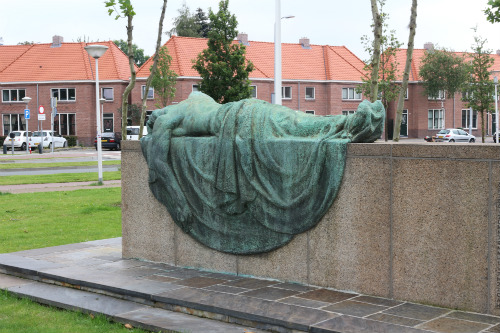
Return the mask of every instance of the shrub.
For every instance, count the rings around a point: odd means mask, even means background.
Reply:
[[[64,137],[67,141],[68,148],[69,147],[73,147],[77,145],[77,138],[78,140],[77,136],[64,136]]]
[[[3,146],[3,143],[4,141],[7,136],[0,136],[0,146]]]

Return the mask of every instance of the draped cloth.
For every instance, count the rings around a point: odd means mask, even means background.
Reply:
[[[156,198],[165,205],[173,220],[182,230],[210,248],[234,254],[249,254],[267,252],[286,244],[296,235],[315,226],[331,206],[341,185],[345,165],[347,142],[374,142],[382,133],[385,113],[381,102],[371,103],[365,101],[360,104],[356,113],[348,116],[314,116],[255,99],[249,99],[221,105],[203,93],[192,93],[188,99],[178,104],[154,111],[147,124],[148,135],[141,139],[142,150],[148,164],[150,189]]]

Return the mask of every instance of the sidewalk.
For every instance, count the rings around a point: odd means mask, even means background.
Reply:
[[[103,181],[103,185],[99,186],[91,184],[96,184],[96,181],[84,182],[54,183],[38,184],[9,185],[0,185],[0,192],[16,194],[17,193],[31,193],[38,192],[61,191],[68,191],[82,189],[95,189],[115,187],[121,187],[121,180],[110,180],[108,181]]]
[[[465,312],[357,294],[286,282],[210,272],[194,269],[121,258],[121,238],[117,238],[13,253],[0,254],[0,287],[20,296],[30,298],[44,304],[92,313],[101,313],[116,321],[155,331],[168,330],[197,333],[258,332],[262,329],[279,332],[348,333],[368,332],[373,333],[487,333],[500,333],[500,317]]]

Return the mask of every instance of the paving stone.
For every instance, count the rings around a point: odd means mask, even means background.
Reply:
[[[447,309],[421,305],[410,303],[405,303],[396,307],[383,311],[384,313],[389,314],[400,316],[408,318],[412,318],[422,320],[429,320],[443,315],[451,311]]]
[[[161,330],[166,330],[195,333],[242,333],[246,332],[265,333],[265,332],[254,328],[231,324],[209,319],[201,318],[190,315],[162,310],[154,308],[148,308],[121,314],[113,317],[116,320],[123,323],[129,323],[136,327],[138,326],[155,332]]]
[[[273,281],[256,279],[252,278],[243,278],[241,279],[240,279],[224,283],[224,285],[242,288],[251,289],[257,289],[280,283],[277,281]]]
[[[0,289],[6,289],[10,287],[33,283],[33,281],[3,274],[0,274]]]
[[[473,322],[457,319],[446,317],[441,317],[426,323],[421,324],[417,326],[419,328],[441,333],[477,333],[491,326],[490,325],[482,323]]]
[[[186,269],[174,269],[174,270],[162,272],[163,273],[159,273],[159,275],[163,275],[165,276],[172,277],[180,279],[185,279],[199,276],[203,275],[198,271]]]
[[[279,283],[274,285],[273,284],[273,288],[279,288],[297,291],[302,292],[306,292],[319,289],[320,288],[305,285],[292,283]]]
[[[203,276],[220,279],[225,280],[238,280],[243,278],[234,274],[226,273],[228,274],[223,273],[205,272],[207,273],[203,273]]]
[[[276,300],[288,297],[299,293],[300,292],[286,289],[282,289],[270,287],[265,287],[263,288],[250,290],[241,294],[243,296],[247,296],[259,298],[269,300]]]
[[[85,243],[74,243],[76,244],[71,244],[56,246],[37,249],[34,249],[16,252],[15,251],[16,255],[28,257],[39,256],[41,255],[52,254],[59,252],[71,251],[75,250],[91,248],[93,245]]]
[[[291,304],[305,307],[314,308],[321,308],[331,304],[332,303],[329,303],[301,298],[292,296],[292,297],[285,298],[280,300],[280,302],[288,304]]]
[[[320,301],[324,302],[333,303],[339,302],[357,296],[357,294],[348,293],[331,290],[325,289],[316,290],[297,295],[297,297]]]
[[[222,292],[232,294],[239,294],[244,292],[249,291],[249,289],[243,288],[235,287],[224,285],[215,285],[208,287],[207,287],[203,289],[214,291]]]
[[[500,333],[500,325],[496,325],[492,327],[485,331],[485,332],[492,333]]]
[[[115,270],[116,269],[127,269],[137,267],[146,266],[146,263],[136,260],[122,260],[124,259],[110,263],[107,263],[99,266],[98,268],[101,269],[106,270],[111,269]]]
[[[361,295],[351,300],[361,302],[367,303],[384,306],[389,307],[394,307],[402,304],[405,302],[390,299],[382,298],[377,297]]]
[[[340,316],[313,326],[310,330],[311,333],[431,333],[430,331],[382,322],[356,317],[344,316]]]
[[[64,265],[41,260],[38,260],[27,257],[21,256],[14,254],[6,254],[0,254],[0,269],[3,265],[3,267],[11,269],[12,271],[25,273],[29,274],[33,274],[40,270],[45,269],[64,267]]]
[[[495,316],[485,315],[476,313],[472,313],[457,311],[455,311],[447,315],[447,317],[454,318],[483,323],[494,325],[495,324],[499,324],[500,322],[500,317]]]
[[[225,280],[211,278],[207,277],[199,276],[198,277],[194,277],[186,279],[173,281],[172,283],[185,286],[197,288],[201,288],[208,287],[213,285],[220,284],[225,282]]]
[[[180,279],[165,276],[159,275],[152,275],[144,277],[143,278],[143,279],[156,281],[163,282],[168,282],[177,281]]]
[[[387,309],[387,307],[365,303],[349,300],[336,303],[323,308],[321,309],[328,311],[354,316],[360,317],[364,317]]]
[[[395,324],[400,325],[412,327],[416,326],[424,322],[421,320],[414,319],[401,317],[382,313],[378,313],[367,317],[369,319]]]

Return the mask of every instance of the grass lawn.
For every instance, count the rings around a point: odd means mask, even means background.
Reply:
[[[33,163],[25,162],[27,163],[22,162],[10,163],[0,163],[0,169],[4,169],[35,168],[47,168],[62,167],[85,166],[94,166],[98,164],[98,161],[91,161],[87,162],[53,162]],[[111,161],[103,161],[103,165],[120,165],[122,160],[113,160]]]
[[[28,194],[1,194],[0,199],[2,203],[0,210],[0,253],[10,252],[121,236],[121,188],[106,188],[104,189],[80,190],[64,192],[48,192]],[[77,312],[73,312],[40,305],[26,299],[19,299],[5,291],[0,291],[0,333],[13,332],[33,332],[54,333],[77,332],[86,333],[91,332],[147,332],[139,329],[127,329],[122,324],[112,323],[102,316],[95,317]]]
[[[4,176],[0,177],[0,185],[34,184],[57,183],[77,182],[94,181],[98,180],[98,173],[96,172],[90,173],[61,173],[57,174],[37,175],[9,176]],[[103,172],[103,180],[121,180],[121,171],[110,171],[108,172]]]

